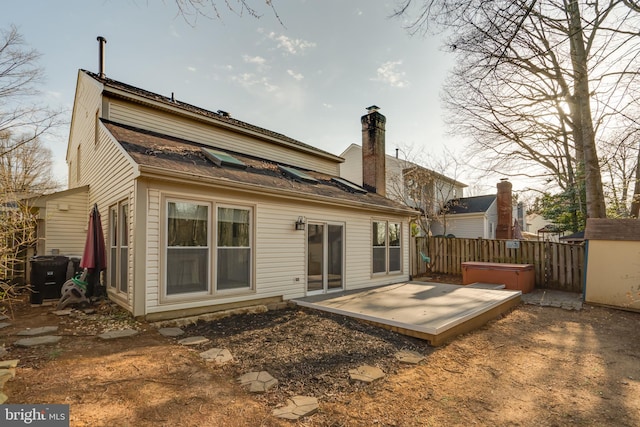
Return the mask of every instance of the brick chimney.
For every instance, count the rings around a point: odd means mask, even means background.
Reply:
[[[513,239],[512,227],[513,223],[512,214],[513,209],[512,206],[512,184],[504,177],[497,185],[497,214],[498,216],[496,230],[496,239]]]
[[[363,187],[368,191],[377,193],[385,197],[386,191],[385,162],[385,126],[386,120],[385,116],[378,112],[379,108],[375,105],[367,108],[368,113],[361,117],[362,129],[362,153]]]

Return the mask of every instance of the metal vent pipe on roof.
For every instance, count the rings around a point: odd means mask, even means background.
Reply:
[[[99,76],[100,78],[104,78],[106,77],[105,72],[105,45],[107,41],[104,37],[98,35],[97,40],[99,43]]]

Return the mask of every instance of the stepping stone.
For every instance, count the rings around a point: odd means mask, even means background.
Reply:
[[[0,315],[0,321],[9,320],[9,316],[5,315]]]
[[[162,335],[168,337],[176,337],[184,334],[183,330],[177,327],[173,327],[171,328],[161,328],[157,331]]]
[[[0,393],[0,404],[1,404],[5,403],[8,399],[8,396],[5,394],[1,392]]]
[[[272,414],[276,417],[291,420],[297,420],[302,417],[310,415],[316,412],[319,407],[318,401],[315,397],[307,396],[295,396],[287,400],[287,404],[285,407],[273,409]]]
[[[399,350],[395,355],[396,359],[403,363],[413,364],[417,364],[426,358],[417,352],[408,350]]]
[[[383,371],[379,368],[367,365],[363,365],[355,369],[349,370],[351,380],[355,380],[360,381],[367,383],[371,383],[374,381],[384,377],[385,375]]]
[[[200,357],[208,361],[214,362],[218,364],[223,364],[232,361],[233,357],[229,351],[230,350],[217,348],[213,348],[201,353],[200,352]]]
[[[82,310],[83,313],[87,315],[91,315],[96,313],[96,310],[93,308],[86,308]]]
[[[0,369],[5,369],[16,368],[19,361],[19,359],[11,359],[13,360],[8,360],[0,361]]]
[[[258,372],[251,372],[243,375],[237,379],[241,386],[249,385],[249,391],[253,393],[264,393],[278,384],[278,380],[272,377],[268,372],[264,371]]]
[[[50,333],[55,332],[58,330],[58,326],[43,326],[45,327],[40,327],[31,329],[27,329],[20,332],[16,335],[23,336],[32,336],[49,334]]]
[[[190,337],[179,340],[178,343],[182,345],[188,346],[197,345],[201,344],[208,343],[210,340],[205,337],[201,336],[193,336],[195,337]]]
[[[14,378],[15,376],[15,369],[3,369],[1,370],[0,371],[0,390],[2,390],[4,386],[7,381]]]
[[[138,334],[138,331],[133,329],[122,329],[124,330],[120,330],[108,331],[97,336],[103,340],[107,340],[121,338],[130,337]]]
[[[72,313],[72,309],[66,309],[64,310],[56,310],[52,311],[53,314],[57,316],[67,316],[71,314]]]
[[[0,347],[0,358],[5,356],[9,353],[8,352],[4,347]]]
[[[59,336],[44,335],[46,336],[41,336],[21,339],[15,342],[15,345],[19,347],[31,347],[41,345],[45,345],[54,344],[60,341],[63,338]]]
[[[5,322],[0,322],[0,329],[7,328],[5,327],[11,326],[11,323]]]

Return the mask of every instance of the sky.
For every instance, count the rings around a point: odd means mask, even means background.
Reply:
[[[174,0],[63,0],[22,0],[4,4],[0,28],[16,25],[28,45],[42,53],[40,63],[46,74],[41,101],[54,108],[65,108],[65,118],[70,122],[78,68],[98,72],[98,35],[107,38],[105,68],[107,77],[167,96],[213,111],[225,110],[235,118],[285,135],[339,156],[352,143],[361,144],[361,118],[368,106],[377,105],[386,117],[386,154],[394,154],[397,147],[429,157],[442,155],[444,146],[460,151],[464,145],[460,140],[446,135],[440,101],[440,92],[448,70],[453,66],[453,56],[442,48],[442,41],[436,36],[409,35],[402,20],[390,17],[397,2],[364,0],[273,0],[279,18],[260,0],[253,1],[261,17],[257,19],[246,14],[239,15],[229,11],[222,0],[218,1],[221,18],[185,18],[179,14]],[[46,140],[54,154],[54,175],[66,185],[65,156],[69,131],[68,124]],[[465,183],[465,176],[454,176]]]

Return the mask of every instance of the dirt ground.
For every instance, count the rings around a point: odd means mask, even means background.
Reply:
[[[459,337],[445,346],[433,348],[426,343],[344,317],[302,309],[292,309],[236,316],[185,327],[185,336],[205,335],[212,342],[193,349],[177,345],[177,339],[162,337],[152,325],[136,322],[110,303],[98,306],[95,315],[76,312],[63,318],[51,314],[52,307],[31,307],[26,303],[16,304],[11,326],[0,330],[0,342],[9,352],[1,359],[20,359],[16,377],[3,387],[11,403],[53,403],[70,404],[71,426],[450,426],[461,425],[524,426],[640,426],[640,314],[589,306],[578,312],[556,308],[522,305],[480,329]],[[271,411],[297,394],[316,396],[321,404],[318,412],[295,423],[271,417]],[[26,349],[14,347],[18,332],[27,327],[59,325],[60,344]],[[252,370],[266,370],[279,380],[279,386],[262,395],[251,394],[236,384],[235,378]],[[387,376],[371,385],[348,381],[348,370],[364,364],[379,366]],[[198,353],[212,347],[227,347],[237,360],[221,367],[202,361]],[[133,326],[141,332],[136,337],[102,342],[96,333]],[[399,349],[412,349],[427,356],[419,365],[402,365],[392,356]]]

